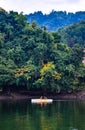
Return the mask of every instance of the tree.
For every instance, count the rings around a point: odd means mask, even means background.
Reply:
[[[15,84],[15,79],[14,75],[16,66],[12,60],[6,60],[5,58],[1,57],[0,58],[0,89],[1,87],[3,91],[9,91],[11,88],[12,90],[12,88]]]
[[[47,64],[43,64],[43,68],[41,68],[40,73],[40,77],[36,82],[35,80],[35,85],[37,85],[37,86],[42,88],[44,90],[48,89],[51,90],[57,89],[57,84],[55,82],[61,79],[61,74],[60,74],[56,71],[55,66],[52,62],[48,62]]]
[[[20,85],[23,86],[23,89],[28,88],[26,89],[31,89],[33,87],[33,83],[36,78],[37,72],[37,71],[36,67],[32,64],[29,64],[25,66],[20,67],[22,68],[17,68],[15,74],[16,81],[16,85],[20,87]]]

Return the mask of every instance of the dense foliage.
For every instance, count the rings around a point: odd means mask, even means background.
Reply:
[[[28,23],[26,18],[22,13],[18,14],[17,12],[10,11],[9,13],[2,9],[0,9],[0,87],[3,91],[8,90],[38,90],[45,90],[55,91],[59,92],[63,90],[68,91],[80,90],[84,88],[85,86],[85,68],[82,62],[83,56],[84,50],[83,52],[84,47],[80,45],[76,45],[71,48],[71,47],[64,43],[60,43],[61,37],[57,32],[47,32],[45,28],[41,28],[34,22],[31,24]]]
[[[53,11],[48,14],[43,14],[41,11],[35,12],[32,14],[32,13],[28,15],[26,15],[28,19],[29,22],[36,21],[38,25],[39,24],[42,28],[42,26],[46,26],[47,30],[54,31],[60,28],[74,23],[78,22],[82,20],[85,20],[85,11],[81,11],[74,13],[69,13],[71,12],[67,13],[66,11],[62,12],[64,11],[57,11],[59,12],[52,10]]]
[[[78,23],[73,24],[69,26],[59,29],[58,31],[62,37],[61,40],[61,41],[66,43],[71,46],[73,46],[75,44],[80,44],[84,46],[85,46],[85,20],[83,21],[82,21]]]

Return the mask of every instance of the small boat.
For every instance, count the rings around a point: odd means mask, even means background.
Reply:
[[[31,99],[31,103],[38,103],[42,104],[43,103],[52,103],[53,101],[53,99]]]

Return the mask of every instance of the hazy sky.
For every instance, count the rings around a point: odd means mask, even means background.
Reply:
[[[26,14],[33,13],[35,11],[42,11],[44,13],[48,13],[52,11],[52,10],[61,11],[61,10],[63,11],[72,12],[81,11],[85,11],[85,0],[0,0],[0,7],[1,7],[8,11],[10,10],[19,11],[17,12],[22,12],[22,11]]]

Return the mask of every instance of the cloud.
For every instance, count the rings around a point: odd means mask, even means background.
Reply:
[[[79,3],[81,0],[66,0],[66,2],[70,3],[75,4]]]
[[[31,13],[31,12],[33,13],[35,11],[43,11],[44,13],[48,13],[53,9],[57,11],[61,11],[59,10],[66,11],[64,10],[72,12],[79,11],[84,11],[85,9],[85,4],[84,0],[0,0],[0,6],[6,10],[8,10],[6,11],[12,10],[20,12],[23,11],[25,13]]]

